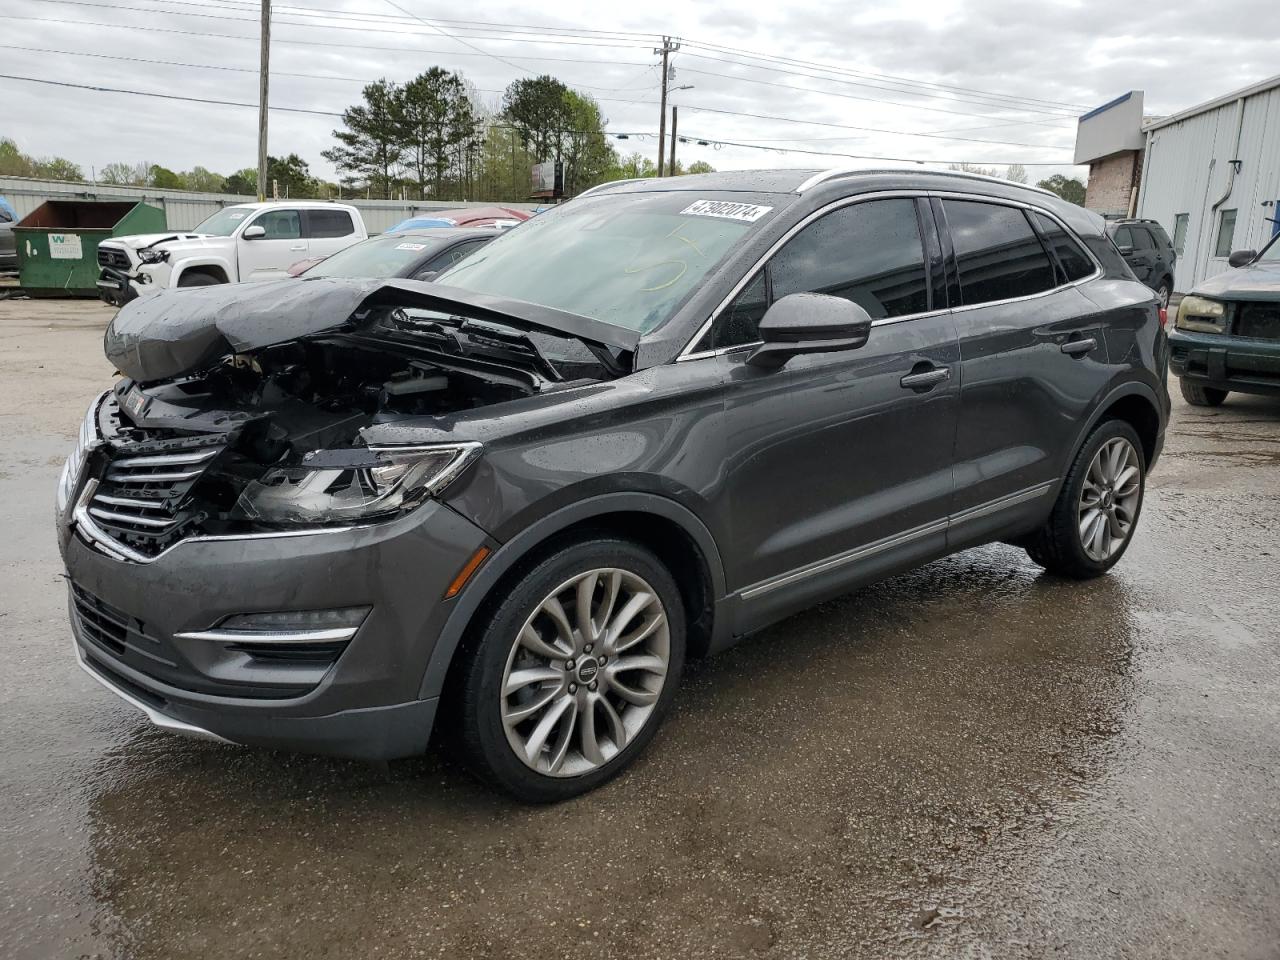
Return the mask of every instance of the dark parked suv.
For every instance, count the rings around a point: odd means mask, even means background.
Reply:
[[[1107,229],[1123,258],[1138,279],[1156,292],[1160,307],[1167,307],[1174,288],[1174,274],[1176,263],[1176,252],[1166,232],[1157,221],[1148,219],[1122,219],[1108,222]]]
[[[673,701],[686,656],[708,654],[817,601],[956,551],[1000,539],[1020,545],[1047,570],[1076,579],[1104,574],[1124,553],[1139,518],[1146,475],[1160,453],[1168,410],[1165,338],[1154,297],[1128,271],[1097,216],[1038,189],[949,173],[776,171],[719,174],[607,185],[528,222],[457,264],[438,281],[317,279],[167,292],[126,305],[107,330],[106,351],[124,379],[92,403],[59,487],[60,531],[78,659],[90,674],[163,726],[197,736],[379,759],[420,753],[436,725],[489,780],[529,800],[556,800],[597,786],[636,757]]]

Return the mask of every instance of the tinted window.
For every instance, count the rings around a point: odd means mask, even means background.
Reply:
[[[266,239],[296,239],[301,237],[300,213],[295,210],[270,210],[259,216],[254,222],[254,226],[261,226],[266,230]]]
[[[1057,260],[1062,272],[1061,282],[1072,282],[1091,275],[1095,270],[1095,265],[1084,251],[1055,220],[1037,212],[1035,216],[1039,228]]]
[[[1143,250],[1156,250],[1156,245],[1152,236],[1146,228],[1136,227],[1132,231],[1135,238],[1137,248]]]
[[[766,273],[756,277],[724,311],[698,349],[716,349],[759,340],[758,325],[768,303],[796,292],[816,292],[847,299],[862,306],[873,319],[920,313],[928,309],[926,271],[914,201],[906,198],[858,203],[831,212],[801,230],[766,264]]]
[[[460,261],[488,242],[488,239],[479,239],[456,245],[437,258],[428,267],[433,270],[442,270]]]
[[[327,238],[348,236],[355,232],[352,219],[348,211],[338,210],[311,210],[307,212],[308,224],[308,236],[316,238]]]
[[[1134,238],[1129,227],[1118,227],[1113,235],[1113,241],[1118,248],[1135,248],[1135,243]]]
[[[943,205],[958,263],[963,304],[974,304],[1030,295],[1048,290],[1056,286],[1052,263],[1021,209],[989,203],[946,200]]]

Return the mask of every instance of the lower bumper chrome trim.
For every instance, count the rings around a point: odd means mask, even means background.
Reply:
[[[184,722],[162,713],[115,686],[90,666],[86,661],[81,651],[79,643],[74,642],[76,660],[83,671],[116,696],[143,712],[156,727],[184,736],[223,743],[234,743],[210,731]]]

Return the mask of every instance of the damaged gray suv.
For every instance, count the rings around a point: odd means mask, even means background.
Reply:
[[[76,652],[83,669],[167,729],[220,740],[375,759],[420,754],[435,728],[484,778],[529,801],[557,800],[597,786],[636,758],[673,702],[683,665],[823,599],[966,547],[1001,540],[1021,545],[1050,572],[1080,578],[1101,575],[1123,555],[1140,516],[1145,478],[1160,453],[1167,416],[1166,340],[1155,299],[1122,262],[1098,217],[1038,189],[945,173],[780,171],[722,174],[607,185],[521,225],[430,283],[317,278],[167,292],[126,306],[111,323],[104,345],[123,379],[91,404],[57,492]]]

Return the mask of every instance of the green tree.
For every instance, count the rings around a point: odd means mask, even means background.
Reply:
[[[468,161],[478,153],[483,135],[481,118],[469,94],[466,83],[460,74],[433,67],[407,83],[399,92],[398,109],[403,141],[407,148],[407,163],[415,180],[419,198],[427,198],[429,182],[431,195],[437,198],[444,197],[447,176],[462,181],[469,171]]]
[[[38,178],[51,180],[84,181],[84,173],[80,166],[69,160],[59,157],[51,157],[35,160],[33,166],[33,175]]]
[[[186,185],[185,181],[180,174],[159,165],[154,165],[149,169],[148,185],[161,189],[184,189]]]
[[[691,164],[686,172],[689,174],[697,174],[712,173],[716,172],[714,167],[707,162],[699,160]]]
[[[222,192],[225,182],[225,177],[201,166],[197,166],[182,175],[185,181],[188,189],[203,192]]]
[[[595,99],[572,90],[551,76],[517,80],[507,87],[503,101],[503,116],[512,126],[537,161],[557,161],[563,164],[565,193],[571,196],[608,178],[618,159],[604,134],[606,122]]]
[[[228,176],[225,180],[222,191],[229,194],[245,196],[257,196],[257,168],[245,168]]]
[[[29,177],[33,176],[33,167],[31,158],[24,154],[13,139],[5,138],[0,138],[0,175],[6,176]]]
[[[1077,178],[1069,178],[1061,174],[1055,174],[1046,179],[1039,181],[1037,185],[1042,188],[1054,193],[1066,201],[1083,206],[1085,201],[1086,185]]]
[[[310,198],[316,196],[317,184],[310,172],[308,163],[294,152],[282,158],[268,156],[268,180],[266,194],[273,197],[277,188],[281,198]],[[254,178],[256,184],[256,172]]]
[[[384,79],[363,88],[363,102],[347,108],[343,114],[344,130],[334,130],[338,145],[321,154],[344,173],[364,178],[387,199],[391,198],[393,183],[406,150],[398,107],[399,86]]]

